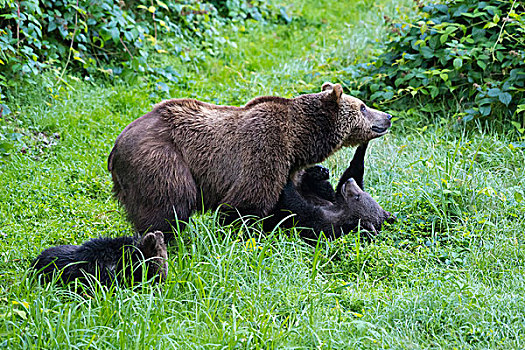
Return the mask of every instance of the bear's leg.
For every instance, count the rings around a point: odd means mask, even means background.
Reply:
[[[159,231],[163,232],[165,241],[168,242],[174,238],[174,234],[183,231],[192,213],[196,210],[197,192],[197,188],[194,180],[188,168],[180,162],[177,163],[165,164],[166,166],[158,177],[150,177],[151,181],[158,182],[156,188],[159,188],[159,193],[150,193],[149,197],[145,196],[145,200],[139,203],[139,214],[134,222],[137,230],[140,233]]]
[[[349,166],[345,171],[339,181],[336,189],[336,193],[341,193],[342,185],[351,178],[355,178],[354,179],[359,187],[364,191],[364,185],[363,181],[364,173],[364,160],[366,152],[368,146],[368,142],[362,144],[357,148],[355,152],[352,160]]]
[[[316,165],[309,168],[305,169],[300,181],[296,186],[301,194],[310,201],[315,201],[316,197],[329,202],[334,202],[336,197],[334,189],[328,180],[329,178],[329,170],[321,165]]]
[[[255,156],[256,152],[254,150],[251,157],[252,161],[257,160],[256,164],[248,164],[240,172],[238,179],[240,180],[233,184],[225,196],[220,202],[226,209],[231,208],[232,213],[238,213],[242,216],[248,215],[260,218],[266,217],[273,209],[278,202],[281,191],[286,183],[289,171],[282,160],[274,154],[267,154],[265,157]]]
[[[294,219],[297,227],[308,228],[301,231],[301,236],[306,239],[317,239],[320,233],[324,232],[326,236],[330,238],[336,236],[340,235],[340,228],[336,227],[331,223],[337,221],[335,217],[333,218],[327,216],[327,211],[318,206],[314,205],[301,196],[292,182],[290,180],[285,186],[281,194],[276,210],[281,212],[280,216],[283,216],[282,212],[288,215],[292,213],[296,215]]]
[[[147,150],[147,155],[130,158],[121,157],[117,152],[114,156],[112,174],[115,185],[114,189],[117,199],[122,203],[137,231],[141,234],[152,231],[161,231],[165,234],[164,238],[166,242],[174,238],[174,231],[182,232],[191,214],[196,210],[197,196],[197,187],[190,170],[182,157],[172,145],[161,145]]]

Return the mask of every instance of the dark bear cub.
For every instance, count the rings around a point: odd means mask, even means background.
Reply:
[[[381,207],[368,193],[363,190],[364,158],[367,147],[367,142],[357,148],[350,165],[343,174],[337,186],[335,192],[329,181],[329,174],[328,169],[318,165],[307,169],[297,175],[295,180],[287,183],[281,195],[272,217],[265,221],[265,229],[271,229],[281,222],[281,226],[288,227],[297,226],[305,229],[301,231],[301,236],[307,239],[317,239],[322,231],[329,238],[336,238],[359,227],[374,235],[380,232],[382,225],[385,221],[393,222],[396,218]]]
[[[157,282],[165,279],[167,275],[167,251],[163,233],[158,231],[148,233],[141,238],[137,237],[97,238],[88,241],[81,245],[62,245],[46,249],[33,261],[32,266],[48,281],[52,280],[54,275],[58,274],[60,281],[68,283],[76,279],[84,279],[92,277],[99,280],[102,285],[109,286],[113,283],[131,284],[130,282],[141,282],[144,275],[148,280],[154,277]]]

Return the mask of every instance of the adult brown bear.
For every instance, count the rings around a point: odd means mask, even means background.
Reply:
[[[193,212],[214,209],[223,204],[236,209],[242,216],[247,214],[264,217],[274,208],[289,177],[297,171],[309,165],[321,162],[340,148],[359,144],[384,135],[390,126],[391,115],[367,107],[361,100],[344,94],[340,84],[324,83],[320,93],[302,95],[291,99],[269,96],[255,98],[243,107],[218,106],[191,99],[172,99],[160,103],[150,112],[129,124],[118,137],[108,160],[108,167],[113,179],[115,196],[123,205],[137,231],[159,230],[165,232],[166,241],[172,238],[172,227],[181,230]]]

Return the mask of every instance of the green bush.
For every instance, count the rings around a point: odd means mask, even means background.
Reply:
[[[62,78],[66,69],[77,69],[88,75],[99,73],[107,74],[134,73],[141,73],[148,69],[147,60],[151,52],[182,54],[181,41],[193,41],[197,43],[216,40],[218,33],[217,29],[233,20],[252,18],[258,20],[271,17],[271,7],[266,0],[205,1],[197,0],[170,1],[152,0],[114,1],[107,0],[91,1],[66,0],[58,1],[28,1],[0,0],[0,86],[12,87],[19,84],[19,78],[27,78],[39,73],[45,68],[54,68],[58,77]],[[165,45],[165,38],[177,39],[171,41],[170,45]],[[0,103],[3,96],[0,89]]]
[[[512,120],[518,129],[525,128],[525,33],[525,5],[519,1],[493,1],[457,0],[425,5],[420,4],[422,16],[413,23],[401,23],[385,18],[391,25],[392,31],[389,42],[385,45],[383,53],[372,64],[348,67],[351,79],[349,84],[364,97],[376,101],[383,101],[393,108],[405,109],[409,106],[418,106],[418,110],[430,114],[448,108],[458,121],[468,121],[479,118],[499,118],[503,120]]]

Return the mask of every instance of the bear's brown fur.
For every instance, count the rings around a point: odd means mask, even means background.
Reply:
[[[150,112],[128,125],[118,137],[108,160],[108,167],[113,179],[116,198],[122,203],[136,229],[140,232],[151,230],[172,231],[171,226],[181,229],[194,211],[213,209],[222,204],[230,205],[244,215],[249,214],[264,217],[274,208],[289,177],[297,171],[309,165],[319,163],[344,146],[356,145],[384,135],[390,126],[390,115],[368,108],[359,99],[343,94],[341,85],[325,83],[320,93],[302,95],[291,99],[267,96],[255,98],[243,107],[218,106],[191,99],[172,99],[160,103]],[[169,233],[165,239],[173,237]]]

